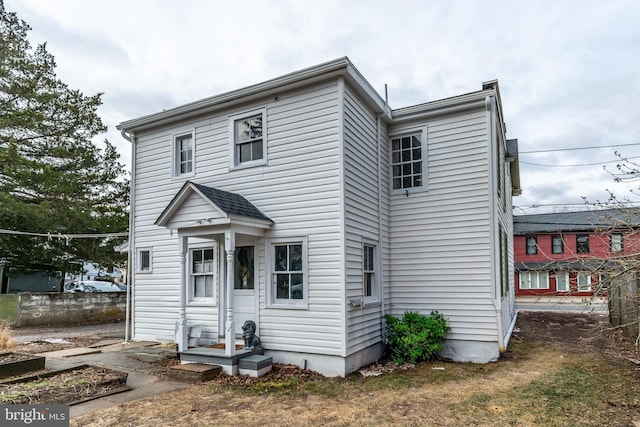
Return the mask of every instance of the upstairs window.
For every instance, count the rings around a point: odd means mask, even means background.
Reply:
[[[623,245],[623,235],[620,233],[612,233],[610,237],[610,251],[613,253],[622,252],[624,248]]]
[[[266,163],[266,135],[264,123],[265,114],[263,110],[256,111],[240,116],[235,116],[231,118],[231,133],[233,136],[232,149],[232,167],[260,165]]]
[[[174,137],[174,177],[186,176],[190,176],[194,174],[194,141],[193,134],[192,132],[175,136]]]
[[[413,134],[391,139],[391,148],[392,190],[397,193],[406,191],[409,189],[423,187],[424,183],[423,156],[424,152],[422,140],[422,132],[418,132]]]
[[[577,235],[576,238],[576,249],[578,254],[584,254],[589,253],[589,236],[587,235]]]
[[[537,238],[533,236],[528,236],[526,239],[526,254],[528,255],[532,255],[537,254],[538,250],[537,242]]]
[[[552,239],[552,254],[562,254],[564,251],[564,245],[563,241],[562,236],[553,236]]]

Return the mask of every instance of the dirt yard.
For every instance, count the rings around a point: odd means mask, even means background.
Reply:
[[[303,426],[367,426],[371,425],[394,426],[474,426],[630,426],[640,421],[640,358],[633,344],[608,327],[604,315],[522,312],[519,316],[508,350],[498,362],[487,364],[468,364],[437,361],[393,369],[386,365],[379,366],[391,371],[379,376],[365,377],[358,372],[344,379],[330,379],[293,368],[283,367],[260,379],[224,376],[204,384],[103,410],[72,420],[73,426],[155,426],[159,425],[186,426],[236,425],[241,426],[288,425]]]

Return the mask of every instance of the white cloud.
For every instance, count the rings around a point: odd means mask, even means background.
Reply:
[[[118,145],[127,163],[130,149],[114,128],[118,122],[238,88],[346,55],[382,95],[387,83],[391,107],[397,108],[477,90],[483,81],[499,78],[509,138],[518,138],[521,151],[637,143],[639,147],[623,147],[618,150],[629,156],[640,155],[640,79],[640,3],[629,1],[462,1],[270,1],[229,2],[200,0],[177,2],[169,0],[111,0],[106,3],[80,0],[5,0],[5,8],[15,11],[33,27],[30,37],[34,44],[46,41],[58,64],[59,75],[67,84],[88,94],[105,92],[100,113],[111,130],[105,136]],[[581,196],[602,200],[608,188],[625,195],[631,185],[616,184],[599,166],[560,168],[529,165],[525,162],[553,165],[594,163],[612,160],[614,148],[521,155],[522,193],[516,204],[581,203]]]

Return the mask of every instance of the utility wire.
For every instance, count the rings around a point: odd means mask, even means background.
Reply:
[[[567,148],[563,148],[543,150],[519,151],[518,154],[528,154],[549,152],[568,151],[587,150],[592,149],[611,148],[616,147],[633,146],[640,147],[640,143],[631,143],[629,144],[618,144],[598,146],[581,147]]]
[[[120,237],[124,237],[129,235],[129,233],[108,233],[86,234],[73,234],[51,233],[38,233],[26,232],[11,230],[0,229],[0,234],[21,235],[25,235],[39,237],[45,237],[49,239],[70,239],[93,238]]]
[[[623,160],[614,160],[612,161],[608,161],[595,163],[577,164],[571,164],[555,165],[543,164],[521,161],[519,161],[520,164],[524,164],[545,167],[574,167],[591,166],[595,166],[607,164],[612,163],[618,163]],[[635,159],[640,158],[640,156],[630,157],[624,160],[631,160]]]

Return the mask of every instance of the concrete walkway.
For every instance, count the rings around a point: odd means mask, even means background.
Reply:
[[[595,313],[604,314],[608,314],[608,308],[606,298],[560,297],[532,296],[530,297],[516,297],[515,301],[517,310],[530,311],[543,311],[566,312]]]

